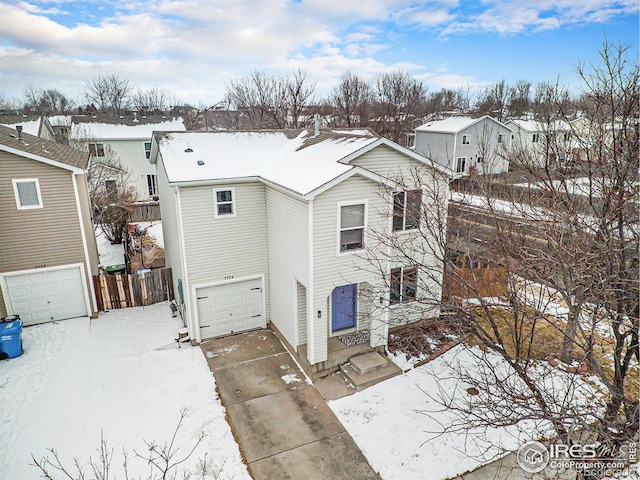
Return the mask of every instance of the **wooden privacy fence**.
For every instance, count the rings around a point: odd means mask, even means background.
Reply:
[[[452,297],[473,298],[477,295],[473,289],[476,289],[481,297],[495,297],[507,295],[507,284],[508,276],[506,270],[502,268],[489,267],[464,268],[460,267],[453,272],[445,272],[444,285],[444,294]]]
[[[99,311],[114,309],[139,306],[145,306],[167,300],[173,300],[174,298],[171,267],[161,269],[155,269],[148,272],[137,274],[107,275],[98,275],[92,277]]]
[[[161,220],[161,214],[159,202],[142,202],[129,205],[129,223],[147,221],[157,221]]]

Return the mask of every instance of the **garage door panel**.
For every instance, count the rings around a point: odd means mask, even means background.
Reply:
[[[28,325],[88,315],[84,286],[84,280],[80,268],[75,266],[46,271],[29,272],[22,274],[5,276],[9,301],[15,314],[19,314],[25,325]]]
[[[261,279],[250,280],[197,289],[198,305],[198,314],[201,335],[203,339],[235,333],[254,328],[265,327],[262,312],[262,283]],[[200,298],[208,296],[214,299],[210,305]]]

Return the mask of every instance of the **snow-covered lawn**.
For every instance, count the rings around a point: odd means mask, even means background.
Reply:
[[[453,411],[444,408],[436,399],[454,397],[458,403],[472,401],[456,371],[474,372],[484,368],[482,358],[501,369],[501,359],[495,354],[483,354],[479,348],[459,345],[429,363],[355,394],[330,402],[329,405],[359,446],[374,469],[386,480],[403,480],[409,478],[447,479],[475,469],[517,449],[523,443],[533,437],[539,438],[546,429],[545,423],[521,422],[516,427],[498,428],[459,429],[440,435],[444,429],[460,422],[460,417]],[[569,377],[560,372],[545,370],[539,374],[560,388]],[[579,388],[577,395],[584,399],[593,393],[588,385],[581,383],[568,388]]]
[[[55,447],[66,464],[72,466],[73,457],[78,457],[85,468],[90,455],[95,459],[102,432],[110,447],[115,448],[112,469],[120,479],[121,453],[123,448],[130,452],[130,472],[136,477],[148,474],[148,466],[141,460],[133,459],[133,449],[146,454],[144,440],[163,443],[170,440],[180,417],[180,410],[186,407],[188,415],[178,435],[179,455],[189,452],[201,430],[208,434],[185,466],[193,469],[204,455],[218,467],[224,466],[221,478],[250,479],[229,427],[215,389],[215,382],[200,348],[187,346],[178,349],[174,339],[181,324],[178,319],[172,318],[166,302],[151,306],[117,310],[100,314],[99,319],[80,318],[25,328],[23,332],[24,355],[0,362],[0,478],[27,480],[40,478],[38,469],[30,465],[32,454],[39,458],[46,454],[48,448]]]
[[[109,240],[108,240],[100,227],[96,225],[95,232],[97,246],[99,254],[99,262],[100,266],[105,267],[116,265],[120,265],[125,263],[124,252],[124,244],[112,245]]]

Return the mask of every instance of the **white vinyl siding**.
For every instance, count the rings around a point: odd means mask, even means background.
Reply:
[[[216,186],[216,190],[233,188],[236,196],[236,217],[222,220],[215,218],[211,186],[181,187],[180,192],[184,233],[184,246],[189,284],[185,295],[189,297],[192,321],[195,321],[194,314],[195,299],[191,298],[193,287],[247,277],[265,275],[266,321],[269,321],[269,300],[267,222],[265,188],[263,184],[259,182],[224,186]]]
[[[177,208],[176,204],[177,200],[176,187],[169,187],[160,152],[157,159],[157,167],[158,193],[161,199],[160,203],[161,215],[163,225],[164,249],[166,266],[172,268],[172,274],[176,299],[178,299],[178,280],[184,282],[184,278],[182,260],[178,223]]]
[[[314,199],[313,225],[314,239],[313,257],[314,269],[312,309],[313,317],[308,319],[309,327],[313,326],[313,333],[315,358],[311,358],[312,364],[326,360],[327,352],[327,340],[329,333],[329,321],[328,300],[334,288],[341,285],[366,282],[372,285],[379,283],[378,278],[367,263],[356,254],[350,255],[336,255],[336,246],[338,241],[338,203],[361,203],[363,199],[368,199],[368,212],[383,212],[389,209],[388,201],[380,194],[379,184],[358,175],[354,176],[333,187]],[[367,229],[374,225],[376,229],[382,228],[387,229],[388,218],[381,219],[378,215],[371,213],[367,219]],[[317,311],[321,311],[321,318],[317,318]]]
[[[304,339],[299,331],[296,339],[296,281],[308,286],[308,236],[307,203],[266,186],[266,196],[269,266],[269,281],[271,300],[271,321],[285,337],[290,344],[295,348],[302,344],[306,344],[306,327],[304,333]]]

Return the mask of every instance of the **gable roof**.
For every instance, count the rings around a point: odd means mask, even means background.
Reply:
[[[23,141],[18,139],[18,135],[16,130],[5,126],[0,125],[0,150],[18,155],[65,169],[70,170],[76,173],[82,173],[87,167],[89,159],[89,154],[62,144],[61,144],[22,132]]]
[[[317,136],[305,130],[299,131],[185,132],[158,132],[154,135],[169,182],[176,183],[202,182],[228,179],[259,178],[301,195],[307,194],[356,167],[339,161],[379,139],[370,131],[350,132],[324,132]]]
[[[441,120],[429,122],[416,128],[416,132],[449,133],[453,134],[457,133],[469,127],[486,119],[490,120],[510,130],[510,128],[487,114],[483,116],[478,118],[474,118],[467,116],[456,116]]]
[[[89,116],[73,116],[71,126],[69,137],[74,138],[104,140],[135,140],[150,139],[154,131],[186,131],[182,117],[155,120],[147,119],[135,123],[130,120],[125,121],[102,119],[95,120]]]

